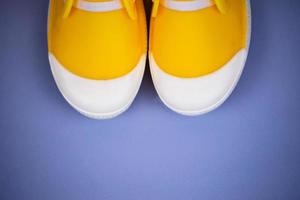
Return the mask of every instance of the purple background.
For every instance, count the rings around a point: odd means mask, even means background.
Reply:
[[[126,113],[115,119],[107,121],[91,120],[80,115],[69,106],[58,91],[50,72],[47,55],[46,25],[48,0],[0,0],[0,144],[0,200],[93,200],[97,199],[106,200],[197,200],[201,199],[208,200],[274,200],[281,199],[300,200],[300,86],[299,82],[300,68],[300,0],[253,0],[253,33],[251,50],[245,71],[234,93],[222,107],[210,114],[193,118],[177,115],[166,108],[160,101],[153,87],[150,76],[147,69],[141,89],[133,105]]]

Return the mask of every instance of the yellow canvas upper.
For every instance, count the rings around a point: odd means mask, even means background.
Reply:
[[[129,0],[123,1],[124,7],[119,10],[104,12],[91,12],[78,9],[73,6],[73,0],[69,0],[64,3],[64,0],[51,0],[49,20],[48,40],[49,50],[65,68],[75,74],[85,78],[100,80],[105,80],[120,77],[129,73],[138,63],[142,55],[146,53],[147,47],[147,42],[146,37],[147,35],[144,9],[142,0],[136,0],[136,3]],[[103,0],[88,0],[94,2],[105,1]]]
[[[152,12],[153,17],[151,21],[150,50],[156,62],[161,69],[170,74],[179,77],[192,78],[209,74],[217,70],[223,66],[240,50],[246,47],[247,23],[247,13],[246,0],[215,0],[215,5],[207,8],[194,11],[177,11],[166,8],[162,5],[157,3],[158,0],[154,0],[154,4]]]

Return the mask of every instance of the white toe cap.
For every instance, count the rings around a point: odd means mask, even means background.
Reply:
[[[150,55],[150,65],[152,77],[155,87],[162,101],[171,109],[181,114],[193,116],[203,114],[215,109],[219,106],[229,97],[236,85],[242,73],[247,57],[247,50],[243,49],[238,52],[227,64],[218,70],[211,74],[197,78],[181,78],[170,75],[160,69],[156,63],[152,55]]]
[[[67,101],[77,110],[88,117],[100,119],[114,117],[120,114],[128,108],[134,99],[137,93],[141,83],[144,72],[146,56],[142,56],[137,66],[128,74],[122,77],[110,80],[93,80],[80,77],[66,70],[58,61],[53,54],[49,53],[50,66],[55,80],[59,89]]]

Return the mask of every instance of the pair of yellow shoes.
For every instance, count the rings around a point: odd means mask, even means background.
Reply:
[[[67,101],[77,110],[84,115],[98,119],[111,118],[124,112],[132,103],[139,89],[143,77],[148,49],[147,30],[143,0],[50,0],[48,31],[49,58],[52,72],[59,89]],[[198,115],[211,111],[223,103],[230,94],[238,81],[244,67],[248,52],[251,28],[250,7],[250,0],[153,0],[149,47],[149,58],[152,77],[156,89],[163,102],[170,108],[179,113],[187,115]]]

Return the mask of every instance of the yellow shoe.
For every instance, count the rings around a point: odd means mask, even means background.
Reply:
[[[150,50],[149,57],[152,76],[157,92],[162,100],[168,107],[177,112],[186,115],[197,115],[206,113],[220,106],[229,96],[235,87],[242,73],[246,60],[248,52],[251,29],[251,21],[250,0],[154,0],[152,15],[150,37]]]
[[[143,0],[99,0],[51,0],[50,3],[48,25],[48,35],[49,57],[52,72],[59,89],[67,101],[77,110],[81,113],[89,117],[100,119],[105,118],[111,118],[120,114],[130,106],[134,99],[140,86],[144,72],[147,48],[147,34]]]

